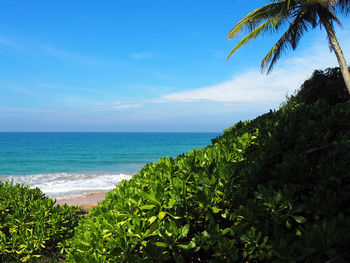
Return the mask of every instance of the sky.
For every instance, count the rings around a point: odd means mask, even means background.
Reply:
[[[261,74],[260,62],[282,33],[259,38],[234,54],[226,62],[226,57],[239,38],[229,42],[226,37],[231,28],[246,14],[269,1],[203,0],[179,0],[175,1],[153,0],[103,0],[59,0],[0,0],[0,131],[45,131],[170,132],[220,132],[238,121],[251,119],[272,109],[277,109],[288,95],[293,94],[314,70],[337,66],[335,55],[330,53],[325,31],[318,28],[305,34],[296,51],[289,51],[278,61],[271,75]],[[350,60],[350,34],[348,18],[342,16],[343,28],[336,27],[336,32],[346,58]]]

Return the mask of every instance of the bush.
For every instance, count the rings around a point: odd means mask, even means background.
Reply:
[[[350,175],[350,102],[334,105],[322,99],[310,105],[290,101],[277,111],[271,111],[251,121],[238,123],[214,140],[211,146],[181,155],[175,159],[165,158],[146,166],[129,181],[123,181],[93,210],[85,221],[81,221],[67,249],[67,261],[72,262],[324,262],[331,260],[338,262],[348,262],[350,247]]]
[[[350,99],[350,96],[346,88],[344,80],[340,70],[340,68],[329,68],[323,71],[321,70],[315,70],[312,75],[310,79],[306,80],[303,84],[295,97],[298,103],[303,103],[312,104],[320,99],[324,99],[328,101],[331,105],[335,105],[337,103],[342,103]]]
[[[48,198],[37,188],[31,189],[27,186],[0,181],[0,262],[6,262],[27,261],[41,258],[44,256],[52,259],[57,257],[58,245],[65,240],[73,236],[75,226],[77,226],[80,216],[75,213],[79,210],[75,207],[63,206],[54,206],[55,200]]]

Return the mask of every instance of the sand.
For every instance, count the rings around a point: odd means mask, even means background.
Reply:
[[[57,200],[55,205],[62,205],[64,204],[81,206],[83,209],[85,213],[82,214],[87,215],[89,210],[94,207],[97,206],[98,202],[104,200],[106,195],[106,193],[91,193],[93,194],[89,194],[81,196]]]

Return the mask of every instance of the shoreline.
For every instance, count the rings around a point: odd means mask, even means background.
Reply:
[[[122,181],[131,179],[135,173],[110,172],[98,171],[89,171],[91,172],[86,172],[68,173],[70,172],[57,173],[22,175],[5,175],[7,176],[0,175],[0,181],[12,181],[16,184],[23,184],[28,186],[31,188],[38,188],[47,196],[54,199],[59,200],[63,199],[67,202],[72,203],[75,198],[77,202],[81,203],[80,199],[87,198],[89,205],[91,202],[96,204],[100,200],[94,201],[90,201],[88,197],[93,198],[95,193],[105,193],[112,190]],[[88,194],[94,194],[91,196]]]

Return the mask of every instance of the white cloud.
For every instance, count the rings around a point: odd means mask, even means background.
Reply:
[[[0,110],[3,111],[18,112],[22,112],[39,113],[47,113],[52,112],[54,111],[42,109],[26,108],[12,107],[0,106]]]
[[[126,104],[122,105],[118,105],[113,107],[113,109],[119,109],[117,110],[123,109],[138,108],[144,106],[141,104]]]
[[[15,44],[11,41],[0,36],[0,46],[7,48],[16,49],[18,49],[17,45]]]
[[[208,101],[230,102],[245,101],[256,102],[270,100],[278,100],[284,95],[284,91],[289,84],[285,82],[282,83],[278,82],[273,83],[266,79],[271,79],[271,77],[267,78],[255,71],[251,71],[235,77],[231,80],[219,83],[215,85],[188,91],[168,94],[164,95],[163,98],[170,101],[187,102],[191,102],[207,100]]]
[[[132,53],[131,52],[130,57],[135,60],[141,60],[148,59],[153,57],[153,54],[152,53],[143,51],[144,52]]]
[[[108,106],[119,105],[122,103],[118,101],[110,102],[100,101],[96,101],[94,104],[97,106]]]
[[[71,89],[62,85],[50,84],[40,84],[35,86],[38,86],[36,87],[51,89]]]
[[[18,92],[28,95],[34,96],[37,97],[38,95],[38,94],[28,89],[16,87],[8,87],[8,89]]]
[[[312,73],[315,69],[323,69],[330,67],[338,66],[334,53],[330,53],[326,41],[323,40],[301,54],[297,55],[292,52],[286,56],[284,60],[279,61],[272,73],[267,76],[261,73],[260,68],[252,69],[240,74],[233,76],[231,80],[224,81],[216,84],[196,89],[180,92],[168,93],[153,101],[158,103],[165,102],[188,102],[211,101],[224,102],[228,103],[233,102],[246,102],[257,103],[282,102],[287,94],[290,95],[294,93],[306,79],[310,77]],[[342,39],[343,49],[349,50],[350,38]]]

